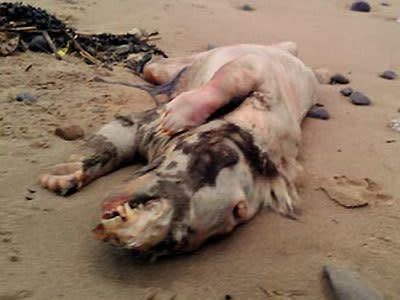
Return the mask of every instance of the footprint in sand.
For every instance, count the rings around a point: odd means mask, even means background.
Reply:
[[[347,176],[334,176],[333,178],[326,180],[321,184],[320,189],[326,193],[329,198],[345,208],[353,208],[364,207],[370,204],[392,199],[392,196],[382,192],[380,186],[375,182],[369,178],[359,179],[348,178]]]

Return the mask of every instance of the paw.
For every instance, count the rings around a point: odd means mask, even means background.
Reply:
[[[297,206],[298,198],[297,192],[295,187],[293,184],[289,184],[283,177],[279,176],[270,180],[270,187],[267,191],[267,198],[265,204],[275,211],[284,216],[288,217],[292,219],[297,219],[300,212]]]
[[[83,185],[84,177],[83,166],[82,162],[72,162],[68,163],[58,164],[48,169],[43,171],[39,177],[39,181],[41,186],[64,196],[75,191],[80,189]]]

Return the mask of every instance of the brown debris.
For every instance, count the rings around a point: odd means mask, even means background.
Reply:
[[[65,140],[75,140],[83,137],[84,136],[84,132],[82,128],[80,126],[76,125],[71,125],[69,126],[56,128],[55,133],[58,136]]]

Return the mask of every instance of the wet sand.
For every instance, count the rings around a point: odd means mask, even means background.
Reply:
[[[156,44],[171,56],[185,55],[206,49],[208,44],[223,45],[239,43],[269,43],[287,40],[296,41],[300,50],[300,58],[313,68],[326,67],[334,73],[339,72],[351,79],[350,86],[372,98],[372,106],[354,106],[338,92],[343,86],[322,85],[320,101],[330,113],[331,120],[306,119],[303,125],[303,139],[300,158],[305,170],[301,179],[302,215],[298,221],[293,221],[265,211],[224,239],[210,243],[194,253],[147,262],[136,261],[128,253],[94,240],[90,232],[98,220],[100,204],[108,188],[127,178],[135,167],[130,167],[100,179],[76,194],[64,199],[37,187],[37,173],[44,167],[60,161],[80,145],[82,141],[66,142],[54,135],[55,127],[77,123],[89,134],[119,111],[139,111],[152,107],[152,100],[144,92],[124,87],[108,86],[89,81],[96,75],[135,82],[141,81],[120,66],[112,72],[84,64],[80,59],[69,57],[61,62],[46,54],[24,53],[0,59],[0,299],[223,299],[228,294],[234,299],[332,299],[321,276],[323,264],[330,264],[347,267],[359,272],[364,279],[383,293],[386,299],[398,299],[400,294],[400,203],[400,155],[400,135],[386,126],[391,119],[399,118],[400,80],[387,81],[377,75],[388,68],[400,73],[400,25],[392,19],[400,14],[400,3],[393,0],[390,7],[382,7],[379,1],[371,1],[372,13],[358,13],[349,11],[350,1],[296,0],[248,1],[256,10],[244,11],[237,8],[245,3],[238,1],[179,0],[175,1],[110,1],[40,0],[24,2],[45,8],[84,32],[125,32],[135,27],[159,30],[162,39]],[[354,180],[343,183],[349,191],[358,191],[370,203],[366,208],[346,209],[329,199],[320,187],[335,176],[345,176]],[[26,105],[15,101],[16,95],[22,92],[31,92],[39,98],[38,104]],[[369,190],[359,185],[366,177],[375,184]],[[25,68],[31,64],[32,68],[26,72]]]

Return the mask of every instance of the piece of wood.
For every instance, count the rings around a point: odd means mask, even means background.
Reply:
[[[51,39],[51,38],[48,33],[47,31],[43,31],[42,34],[45,39],[47,42],[50,48],[58,60],[62,60],[62,58],[57,52],[57,51],[56,47]]]

